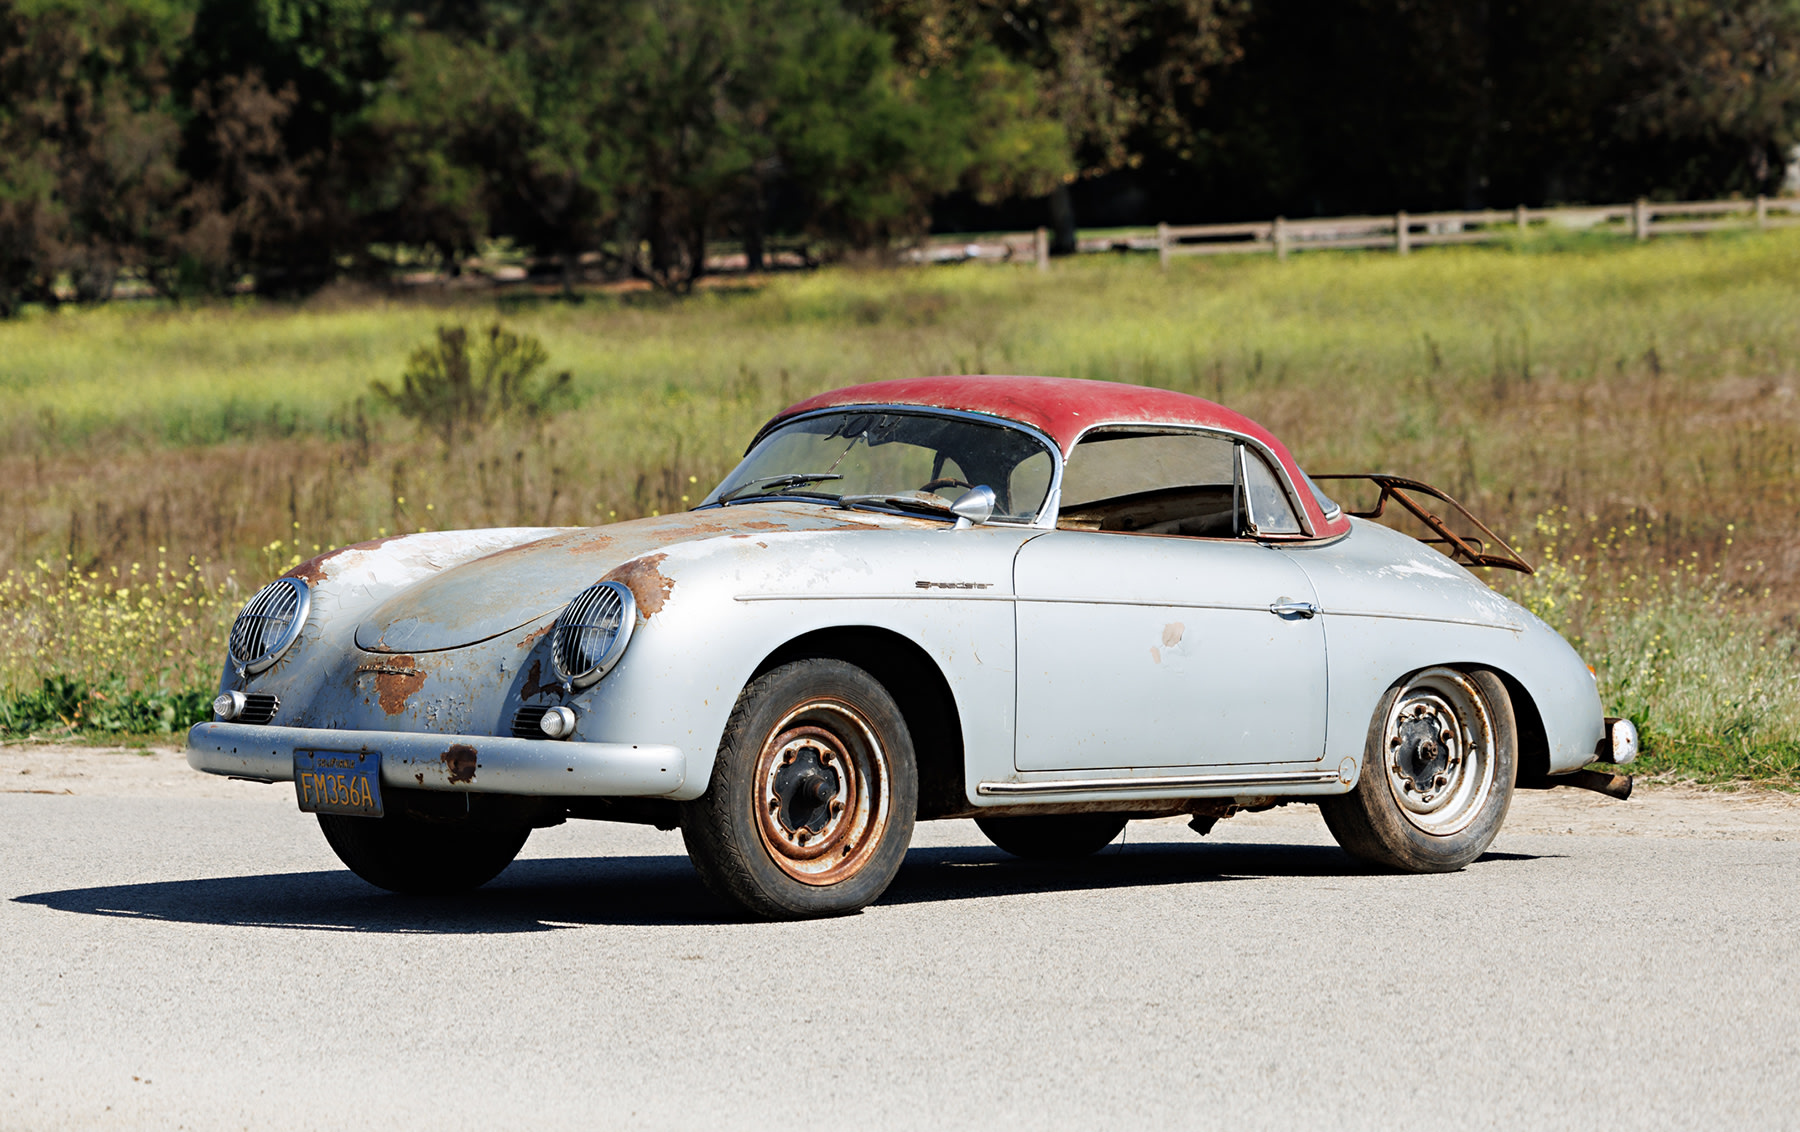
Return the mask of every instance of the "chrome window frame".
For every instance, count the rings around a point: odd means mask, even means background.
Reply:
[[[1028,522],[1016,518],[994,517],[981,524],[1055,530],[1056,505],[1059,500],[1065,458],[1060,448],[1050,436],[1037,428],[1012,419],[987,413],[920,405],[881,403],[859,403],[831,406],[779,418],[760,429],[744,450],[744,458],[766,437],[778,429],[797,422],[832,414],[879,412],[916,416],[959,419],[990,426],[1001,426],[1021,432],[1040,443],[1051,458],[1051,481],[1034,518]],[[779,492],[755,497],[758,501],[787,500],[816,503],[825,502],[817,496],[789,495]],[[692,509],[723,507],[714,500],[725,479]],[[920,512],[895,509],[893,513],[918,517]]]
[[[1083,428],[1070,448],[1068,456],[1096,431],[1129,431],[1142,433],[1216,436],[1246,447],[1253,447],[1272,468],[1301,526],[1300,534],[1264,534],[1250,533],[1234,536],[1231,540],[1213,539],[1208,541],[1240,541],[1246,539],[1259,542],[1280,543],[1315,540],[1320,537],[1313,526],[1310,514],[1302,503],[1284,464],[1267,446],[1254,437],[1238,431],[1224,428],[1168,423],[1114,420],[1096,422]],[[1060,515],[1061,470],[1052,488],[1057,492],[1053,514]],[[1206,536],[1154,535],[1150,537],[1175,537],[1206,538]],[[1238,462],[1246,457],[1241,451],[1235,455]],[[1235,474],[1242,477],[1241,463]],[[1136,534],[1140,532],[1109,532]]]

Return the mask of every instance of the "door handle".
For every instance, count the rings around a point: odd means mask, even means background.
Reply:
[[[1281,617],[1296,616],[1302,619],[1310,619],[1320,612],[1319,605],[1309,601],[1288,599],[1283,597],[1270,604],[1268,608],[1271,613]]]

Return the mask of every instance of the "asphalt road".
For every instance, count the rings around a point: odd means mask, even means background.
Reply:
[[[1203,840],[1175,821],[1132,825],[1126,843],[1077,868],[1028,866],[989,848],[970,822],[924,825],[897,883],[882,903],[853,918],[801,924],[734,923],[697,885],[676,834],[579,822],[539,833],[501,880],[465,900],[407,900],[380,894],[343,871],[284,789],[231,783],[194,797],[172,788],[0,796],[0,1128],[661,1127],[1421,1127],[1794,1127],[1800,1120],[1800,807],[1681,795],[1629,811],[1603,798],[1528,796],[1492,853],[1459,875],[1420,877],[1365,874],[1334,848],[1315,814],[1298,807],[1226,822]]]

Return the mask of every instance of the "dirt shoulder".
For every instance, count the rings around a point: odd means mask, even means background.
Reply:
[[[1689,785],[1640,784],[1626,803],[1580,790],[1521,791],[1516,794],[1505,827],[1509,834],[1681,837],[1717,839],[1800,840],[1800,795],[1764,789],[1719,790]],[[0,748],[0,793],[226,799],[293,805],[292,790],[285,786],[240,782],[192,771],[180,749],[155,747],[140,749],[14,743]],[[1231,818],[1233,828],[1260,827],[1279,829],[1295,822],[1316,823],[1316,816],[1306,807],[1294,806]]]

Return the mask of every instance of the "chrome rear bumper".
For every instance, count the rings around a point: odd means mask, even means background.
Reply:
[[[293,780],[293,755],[296,750],[380,752],[383,786],[420,789],[549,796],[655,797],[678,792],[686,778],[685,757],[679,747],[657,744],[598,743],[408,732],[335,730],[209,722],[196,724],[187,735],[187,761],[192,768],[209,773],[272,782]]]

